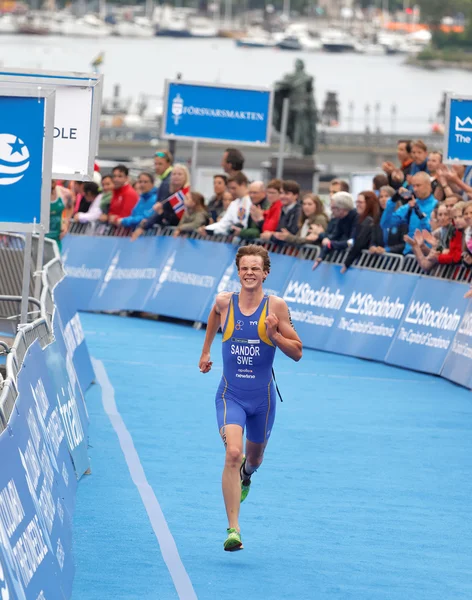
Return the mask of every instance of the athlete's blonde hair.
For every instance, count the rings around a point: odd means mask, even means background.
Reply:
[[[260,256],[263,261],[263,271],[270,273],[270,259],[269,254],[267,250],[261,246],[254,244],[250,245],[239,247],[236,257],[236,264],[238,271],[241,258],[245,256]]]

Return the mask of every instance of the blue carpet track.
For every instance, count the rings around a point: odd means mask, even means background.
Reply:
[[[295,364],[278,352],[275,367],[284,402],[278,402],[276,422],[263,466],[254,477],[251,492],[240,513],[244,551],[232,554],[223,552],[226,522],[220,482],[225,453],[217,429],[213,398],[221,375],[221,336],[216,338],[212,354],[213,372],[201,375],[197,365],[205,333],[183,325],[83,313],[82,320],[91,354],[103,363],[114,390],[117,407],[132,438],[145,473],[161,507],[199,600],[242,598],[246,600],[324,599],[329,600],[470,600],[472,596],[472,397],[469,392],[444,380],[352,358],[305,350],[303,359]],[[92,474],[80,481],[74,527],[74,544],[77,567],[73,600],[166,600],[178,597],[136,486],[133,482],[116,435],[102,405],[101,390],[96,386],[86,395],[91,421],[90,434]]]

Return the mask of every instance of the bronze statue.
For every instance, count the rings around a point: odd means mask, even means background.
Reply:
[[[305,72],[303,60],[297,59],[295,63],[295,72],[286,75],[282,80],[275,83],[273,125],[279,133],[281,129],[283,100],[287,97],[289,101],[289,110],[287,130],[287,137],[293,145],[301,147],[303,156],[311,156],[315,153],[316,137],[316,126],[318,118],[314,95],[314,79]]]

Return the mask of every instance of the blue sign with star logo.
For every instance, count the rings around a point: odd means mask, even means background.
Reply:
[[[43,163],[45,136],[45,119],[46,99],[41,97],[0,96],[0,222],[7,223],[32,224],[41,222],[41,208],[43,177]]]

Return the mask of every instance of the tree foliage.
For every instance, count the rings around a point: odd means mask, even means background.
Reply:
[[[444,17],[453,16],[460,12],[462,12],[468,18],[472,17],[472,0],[416,0],[420,8],[423,22],[424,21],[431,24],[439,24]]]

